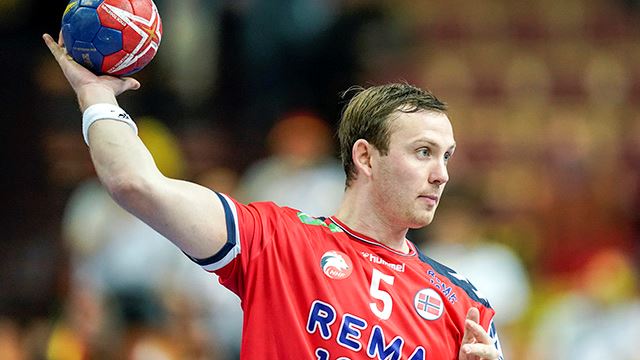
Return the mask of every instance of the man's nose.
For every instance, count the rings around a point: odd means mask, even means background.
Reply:
[[[439,161],[433,168],[429,175],[429,183],[440,185],[444,185],[449,179],[449,177],[446,163],[443,161]]]

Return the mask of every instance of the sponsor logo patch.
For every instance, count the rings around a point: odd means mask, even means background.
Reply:
[[[422,289],[416,293],[414,300],[414,307],[419,315],[423,318],[427,320],[435,320],[441,317],[444,311],[444,303],[441,297],[435,290],[431,289]]]
[[[321,259],[321,266],[323,271],[326,276],[330,278],[339,280],[344,279],[350,276],[352,272],[353,268],[353,264],[350,258],[345,254],[339,251],[331,250],[324,253]]]

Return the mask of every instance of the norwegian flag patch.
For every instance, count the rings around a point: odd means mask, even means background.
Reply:
[[[441,317],[444,311],[444,303],[441,297],[435,290],[431,289],[422,289],[415,294],[414,301],[414,307],[417,313],[423,318],[427,320],[435,320]]]

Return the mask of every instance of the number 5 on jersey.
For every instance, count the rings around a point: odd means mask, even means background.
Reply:
[[[370,293],[373,298],[379,300],[382,304],[382,309],[379,308],[379,302],[372,302],[369,304],[372,312],[378,317],[383,320],[388,320],[392,312],[393,302],[392,297],[388,292],[381,289],[381,281],[389,285],[393,285],[394,277],[383,273],[376,269],[373,270],[370,289]]]

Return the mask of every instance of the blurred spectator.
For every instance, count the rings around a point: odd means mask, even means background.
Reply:
[[[599,360],[603,359],[632,360],[638,359],[637,342],[640,337],[640,300],[638,300],[638,276],[630,258],[623,252],[615,248],[610,248],[598,252],[586,262],[578,275],[573,279],[565,283],[563,291],[544,310],[539,322],[532,333],[533,342],[529,353],[531,359],[542,360],[560,359],[567,360]]]
[[[186,173],[185,175],[187,179],[195,179],[202,176],[206,173],[221,166],[232,166],[231,171],[237,171],[245,160],[240,153],[232,153],[233,145],[233,137],[223,128],[204,123],[204,120],[191,120],[189,125],[181,130],[179,135],[180,141],[180,146],[185,162],[188,166],[184,169]]]
[[[292,106],[306,106],[317,98],[318,91],[322,91],[322,85],[330,76],[320,58],[321,36],[331,26],[335,19],[338,2],[332,1],[286,0],[273,0],[269,1],[247,1],[243,11],[244,26],[239,39],[242,56],[240,66],[244,70],[242,74],[244,86],[241,92],[235,94],[243,99],[242,107],[233,110],[241,112],[236,125],[240,125],[242,139],[249,142],[263,141],[263,136],[281,114],[282,110]],[[342,42],[342,38],[334,38],[333,41]],[[245,106],[245,102],[250,102],[252,106]]]
[[[106,305],[101,293],[90,285],[78,282],[70,289],[65,306],[60,317],[54,323],[46,347],[46,358],[53,360],[80,360],[88,358],[114,357],[118,355],[118,347],[113,345],[118,344],[118,340],[114,335],[114,323],[108,323],[114,320],[113,314],[109,314],[110,309]]]
[[[539,108],[546,105],[550,99],[552,78],[548,68],[540,56],[524,49],[515,50],[505,71],[505,81],[507,101],[515,108],[528,110],[531,108]]]
[[[200,109],[213,91],[217,76],[216,71],[219,54],[219,30],[220,24],[221,2],[217,1],[195,0],[169,1],[159,0],[158,5],[163,22],[164,36],[162,40],[162,50],[158,54],[158,66],[163,67],[169,86],[173,88],[182,105],[192,113]]]
[[[625,123],[623,129],[622,144],[620,150],[623,155],[621,161],[621,168],[617,170],[621,175],[621,184],[619,193],[615,202],[622,205],[623,213],[630,223],[632,234],[633,245],[635,249],[635,259],[637,264],[640,264],[640,114],[633,114]]]
[[[235,197],[236,189],[238,185],[238,174],[233,170],[226,167],[220,166],[218,167],[214,167],[203,172],[198,176],[194,180],[196,183],[216,191],[222,193]]]
[[[587,92],[593,103],[597,103],[599,107],[607,107],[618,106],[626,100],[631,86],[630,79],[631,77],[629,71],[623,64],[617,56],[611,54],[607,51],[602,50],[594,54],[587,63],[584,75],[584,80]]]
[[[555,180],[543,182],[541,192],[549,198],[541,209],[541,229],[543,233],[541,248],[545,249],[545,254],[537,264],[536,271],[547,276],[566,276],[580,268],[587,258],[604,246],[616,245],[627,249],[630,244],[629,224],[616,214],[620,211],[601,199],[611,198],[611,191],[617,191],[602,186],[602,181],[608,181],[609,176],[595,177],[601,169],[606,169],[611,160],[605,151],[598,149],[596,139],[602,139],[601,135],[596,135],[584,114],[584,110],[568,107],[555,110],[549,120],[544,139],[544,171]]]
[[[268,144],[271,151],[271,156],[250,166],[241,180],[238,191],[239,199],[244,202],[263,201],[272,201],[281,206],[289,206],[316,216],[331,215],[339,206],[345,184],[344,172],[338,162],[332,155],[332,138],[328,125],[311,113],[295,113],[286,117],[276,124],[268,136]]]
[[[449,99],[459,104],[466,104],[470,102],[475,84],[475,80],[468,65],[461,56],[452,51],[444,50],[439,50],[435,55],[430,52],[424,54],[426,65],[421,67],[422,72],[419,82],[426,87],[430,88],[440,97],[444,99]]]
[[[7,360],[26,360],[26,354],[24,353],[19,328],[12,320],[4,318],[0,318],[0,359]]]

